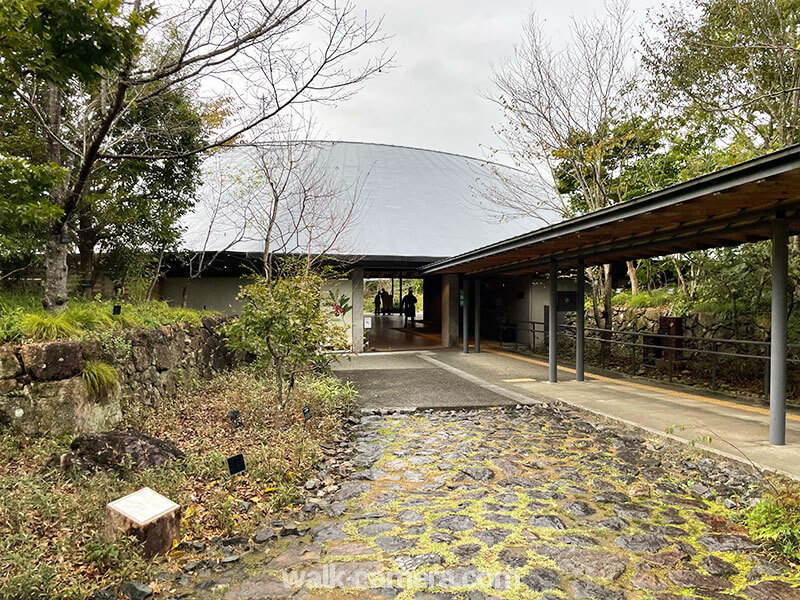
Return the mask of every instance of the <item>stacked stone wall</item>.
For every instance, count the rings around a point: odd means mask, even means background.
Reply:
[[[769,321],[768,316],[762,319],[744,318],[735,324],[728,323],[712,313],[694,313],[682,318],[684,335],[702,338],[718,338],[762,341],[768,339]],[[614,306],[612,310],[613,329],[623,331],[651,332],[656,333],[659,328],[659,318],[671,315],[668,307],[631,308],[622,306]],[[603,327],[604,323],[602,317],[600,325],[596,325],[593,310],[589,309],[585,314],[586,327]],[[565,314],[564,323],[568,325],[575,325],[575,312]]]
[[[161,399],[175,396],[181,383],[200,378],[208,378],[233,364],[233,356],[225,344],[222,332],[223,317],[204,318],[201,325],[168,325],[153,329],[120,333],[119,337],[77,342],[59,341],[0,346],[0,426],[11,426],[29,434],[62,435],[100,431],[111,428],[122,420],[125,407],[141,403],[151,404]],[[88,389],[83,376],[84,366],[90,361],[103,361],[115,367],[119,380],[118,388],[109,392],[94,394]]]

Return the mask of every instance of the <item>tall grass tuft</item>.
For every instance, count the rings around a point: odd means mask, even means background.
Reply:
[[[215,313],[174,307],[163,301],[151,301],[133,302],[117,298],[100,298],[88,299],[81,296],[70,297],[68,310],[58,314],[45,313],[41,305],[40,292],[0,290],[0,342],[23,342],[29,340],[72,339],[76,340],[101,334],[140,328],[149,329],[169,324],[199,325],[203,317]],[[120,304],[122,308],[121,315],[112,315],[114,304]]]
[[[114,391],[119,385],[119,377],[115,367],[107,363],[100,361],[87,361],[84,367],[82,376],[87,388],[92,395],[98,397],[103,397],[108,395]]]
[[[68,338],[78,333],[78,330],[67,314],[63,313],[51,314],[30,313],[21,317],[20,324],[20,328],[26,337],[37,340]]]
[[[114,323],[109,313],[97,307],[86,306],[70,307],[64,314],[67,319],[78,329],[89,331],[93,331],[110,328]]]

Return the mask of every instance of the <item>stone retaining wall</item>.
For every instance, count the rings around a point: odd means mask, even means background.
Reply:
[[[162,398],[175,396],[179,383],[197,378],[207,378],[234,363],[232,355],[225,345],[220,329],[224,321],[222,317],[204,318],[201,326],[170,325],[150,330],[136,330],[112,339],[77,342],[61,341],[0,346],[0,426],[11,425],[29,434],[62,435],[107,430],[122,420],[124,407],[136,403],[152,403]],[[111,393],[98,395],[89,392],[83,378],[84,365],[91,360],[107,362],[115,367],[119,377],[119,388]]]
[[[735,329],[711,313],[697,313],[683,317],[683,325],[684,335],[702,338],[713,337],[731,339],[765,340],[769,331],[769,320],[767,316],[761,321],[748,317],[741,319]],[[659,318],[663,316],[669,316],[669,309],[665,307],[631,308],[616,305],[612,310],[613,329],[623,331],[657,332],[659,327]],[[586,327],[596,327],[593,309],[588,309],[585,314]],[[575,325],[575,312],[565,314],[564,323],[568,325]],[[601,319],[600,327],[605,326]]]

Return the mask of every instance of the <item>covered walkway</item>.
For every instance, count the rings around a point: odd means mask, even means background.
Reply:
[[[558,278],[567,275],[574,277],[578,305],[583,306],[586,267],[765,240],[772,240],[772,296],[770,350],[770,415],[768,439],[775,447],[786,444],[787,321],[788,252],[789,236],[800,233],[800,146],[793,147],[733,166],[641,197],[431,264],[422,270],[425,275],[441,275],[447,285],[455,289],[457,277],[461,279],[463,299],[461,306],[463,351],[467,353],[471,327],[475,338],[474,350],[480,353],[481,309],[470,311],[470,301],[481,308],[480,280],[501,275],[509,277],[541,273],[548,273],[549,301],[548,335],[549,353],[547,380],[554,385],[560,379],[557,366]],[[576,310],[576,381],[584,381],[584,310]],[[443,312],[443,339],[452,347],[455,336],[446,335],[446,328],[456,323],[456,303]]]
[[[650,385],[636,380],[610,378],[588,373],[584,382],[575,381],[574,369],[559,368],[559,385],[549,383],[548,363],[485,346],[480,354],[464,354],[455,350],[425,350],[414,352],[364,354],[336,366],[338,376],[353,382],[361,394],[364,406],[370,408],[462,408],[478,406],[497,406],[559,401],[660,436],[667,436],[684,443],[689,442],[721,456],[800,479],[800,414],[791,411],[787,416],[787,445],[779,448],[768,443],[769,411],[717,395],[703,395],[676,388]]]

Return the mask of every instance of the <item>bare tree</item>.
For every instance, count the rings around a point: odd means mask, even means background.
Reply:
[[[485,161],[482,166],[486,171],[486,177],[478,177],[472,187],[475,203],[483,212],[488,213],[497,223],[524,217],[532,217],[544,226],[553,224],[568,214],[569,208],[563,196],[555,191],[552,180],[534,165],[517,162],[514,168],[492,161]],[[495,156],[501,152],[494,149],[491,154]]]
[[[611,186],[614,175],[607,166],[620,148],[611,131],[612,125],[631,114],[632,82],[636,73],[629,6],[625,0],[619,0],[606,5],[604,15],[583,21],[572,20],[569,38],[562,49],[554,48],[546,37],[544,23],[534,12],[525,25],[522,42],[516,47],[512,58],[494,70],[494,80],[500,92],[490,97],[503,108],[508,124],[497,131],[504,143],[504,150],[519,167],[528,171],[530,179],[543,189],[542,182],[549,183],[550,189],[531,202],[529,193],[517,185],[507,185],[499,206],[518,214],[537,215],[545,208],[558,211],[566,219],[586,210],[593,211],[617,201]],[[595,320],[600,323],[599,296],[604,297],[606,329],[611,327],[611,265],[604,265],[602,269],[588,269],[592,283]],[[569,180],[585,205],[577,207],[566,192],[554,183]]]
[[[360,218],[358,199],[366,174],[358,174],[353,181],[344,181],[336,167],[329,162],[329,142],[321,142],[290,135],[282,141],[256,145],[253,150],[255,165],[254,173],[263,188],[262,196],[250,203],[250,234],[263,244],[263,265],[265,276],[269,279],[272,275],[274,255],[304,255],[308,269],[335,251],[340,260],[352,252],[352,240],[350,234]],[[301,131],[291,128],[288,132],[297,133]]]
[[[199,278],[222,256],[242,241],[247,233],[251,202],[253,194],[247,171],[229,160],[230,156],[235,153],[235,149],[225,148],[215,152],[204,164],[203,175],[204,186],[191,216],[186,246],[188,247],[183,253],[187,270],[187,277],[182,290],[181,307],[187,306],[190,285],[195,279]]]
[[[22,79],[14,95],[29,108],[47,138],[47,159],[68,169],[69,174],[52,194],[54,203],[63,209],[63,217],[52,226],[45,252],[44,306],[50,310],[62,310],[67,304],[67,223],[73,219],[95,173],[105,165],[126,159],[151,160],[180,157],[180,152],[166,155],[148,146],[149,127],[117,128],[128,112],[158,99],[180,85],[195,94],[197,100],[217,108],[216,115],[224,114],[206,143],[185,152],[198,153],[245,139],[255,128],[291,108],[313,103],[342,100],[357,90],[359,84],[388,65],[390,59],[384,54],[367,58],[359,55],[381,40],[380,23],[366,18],[348,0],[188,0],[184,2],[158,1],[144,8],[139,0],[121,4],[119,19],[137,28],[137,48],[127,48],[125,59],[116,67],[106,72],[99,86],[83,89],[37,80],[33,74]],[[132,153],[121,150],[135,140],[138,151]]]
[[[187,219],[188,230],[185,239],[188,278],[184,287],[183,303],[187,302],[188,286],[225,253],[240,247],[249,251],[259,248],[264,276],[272,278],[276,256],[291,255],[304,257],[308,270],[332,253],[336,253],[338,262],[352,255],[353,231],[359,220],[362,208],[358,201],[366,173],[345,180],[337,166],[330,163],[330,142],[310,140],[311,125],[293,126],[291,120],[281,120],[280,126],[271,126],[268,133],[249,144],[218,151],[205,167],[208,173],[198,206]]]

